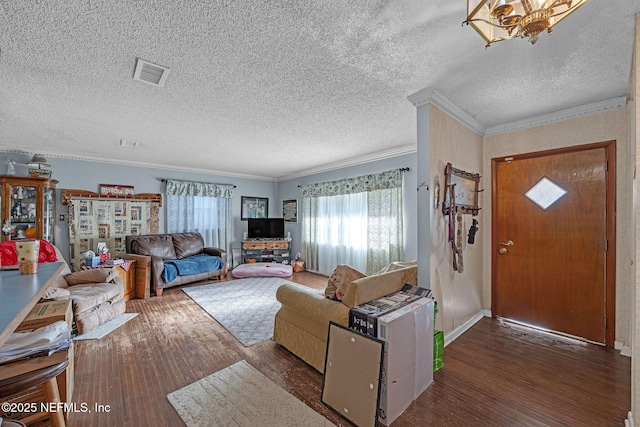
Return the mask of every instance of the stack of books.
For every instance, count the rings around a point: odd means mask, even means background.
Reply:
[[[125,260],[123,259],[115,258],[117,259],[110,259],[104,260],[101,264],[101,265],[108,266],[115,266],[124,264]]]

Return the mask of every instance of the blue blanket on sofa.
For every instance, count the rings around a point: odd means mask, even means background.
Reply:
[[[165,260],[164,263],[163,278],[166,283],[170,283],[178,276],[190,275],[218,270],[223,267],[223,262],[221,258],[217,256],[212,256],[204,254],[198,254],[186,258],[173,260]]]

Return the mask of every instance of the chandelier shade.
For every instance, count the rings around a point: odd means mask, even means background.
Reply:
[[[588,0],[467,0],[467,19],[462,23],[472,26],[484,39],[487,43],[486,48],[493,43],[517,37],[523,38],[528,37],[531,44],[536,44],[540,32],[547,31],[550,35],[553,27],[581,6]]]

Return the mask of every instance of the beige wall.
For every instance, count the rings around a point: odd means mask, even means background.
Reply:
[[[491,158],[613,140],[616,141],[617,164],[616,243],[616,341],[621,341],[626,345],[630,345],[630,289],[633,278],[631,261],[632,235],[629,231],[632,227],[632,148],[628,141],[627,109],[616,110],[587,116],[552,124],[517,131],[485,138],[483,160],[484,182],[482,227],[485,233],[483,241],[483,258],[484,262],[483,277],[483,308],[491,309],[491,258],[492,252],[490,235],[491,217]]]
[[[439,312],[436,322],[436,328],[444,330],[447,335],[463,324],[482,310],[482,302],[483,288],[482,284],[483,268],[482,241],[488,236],[488,230],[481,227],[476,236],[475,244],[471,245],[467,244],[467,236],[465,231],[463,250],[464,270],[461,274],[452,269],[452,254],[451,245],[447,241],[447,220],[442,213],[441,208],[435,209],[432,201],[430,220],[431,245],[430,250],[430,285],[438,304]],[[453,167],[469,172],[482,174],[483,145],[482,137],[433,105],[430,105],[430,187],[432,187],[437,173],[441,181],[440,199],[444,194],[444,170],[447,163],[452,163]],[[466,231],[471,226],[472,215],[463,215]],[[487,188],[488,182],[483,175],[479,186]],[[481,209],[477,219],[481,222],[486,213]]]

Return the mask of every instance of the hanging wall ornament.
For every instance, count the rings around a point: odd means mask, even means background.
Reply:
[[[458,257],[457,266],[457,272],[461,274],[464,270],[462,245],[463,247],[463,233],[464,227],[462,214],[458,213],[456,216],[457,223],[456,238],[457,253]]]
[[[434,202],[434,208],[437,209],[440,207],[440,181],[439,174],[437,174],[435,178],[434,189],[434,199],[433,204]]]
[[[477,219],[473,218],[472,225],[469,230],[468,234],[468,238],[467,242],[470,244],[474,244],[475,240],[475,236],[478,230],[478,223]]]

